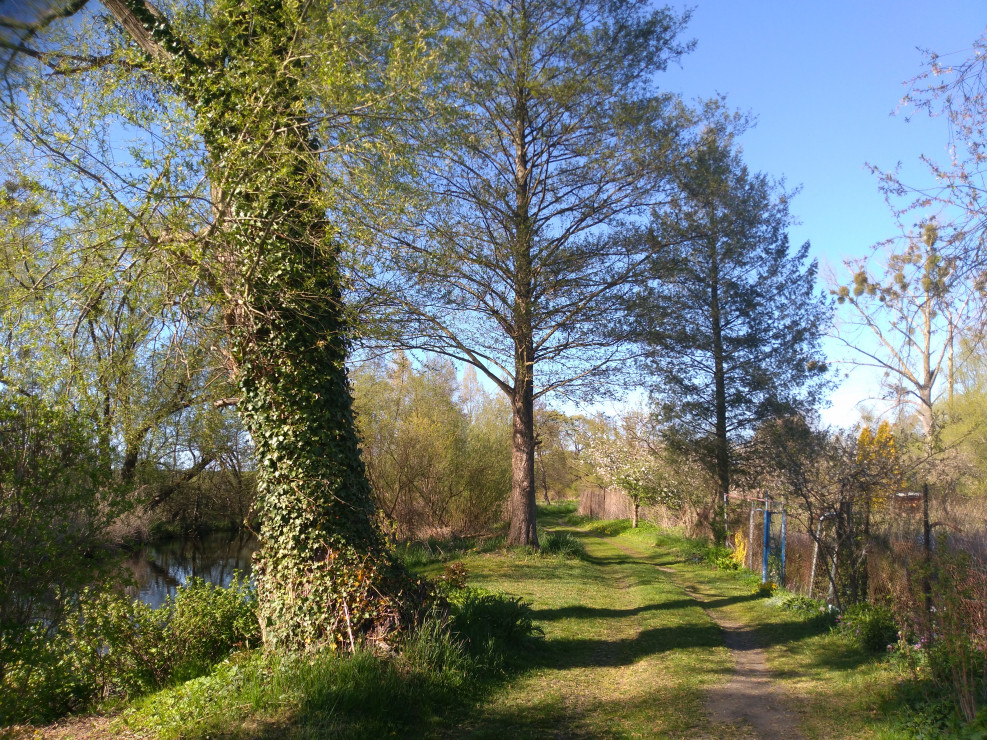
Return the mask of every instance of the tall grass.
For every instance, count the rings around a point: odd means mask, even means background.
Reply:
[[[123,713],[118,729],[153,733],[165,738],[198,738],[247,734],[253,737],[281,737],[288,732],[297,737],[335,737],[372,738],[428,734],[425,728],[451,707],[468,705],[488,681],[504,669],[512,652],[524,647],[539,630],[533,625],[531,607],[519,599],[468,588],[452,590],[448,612],[437,606],[410,637],[393,654],[385,655],[358,650],[352,655],[326,652],[303,656],[284,656],[252,651],[231,656],[206,676],[164,690],[140,700]]]

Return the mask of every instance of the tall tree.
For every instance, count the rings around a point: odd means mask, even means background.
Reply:
[[[534,401],[546,395],[599,379],[601,370],[618,365],[625,353],[610,329],[631,279],[643,265],[651,245],[616,238],[625,220],[641,214],[661,199],[684,116],[676,97],[657,92],[654,75],[688,48],[674,40],[686,19],[667,9],[651,10],[645,0],[602,2],[575,0],[470,0],[454,6],[454,28],[464,54],[453,71],[454,111],[441,133],[442,145],[429,175],[435,200],[391,256],[385,276],[394,279],[389,292],[400,308],[403,346],[434,351],[474,366],[510,399],[513,416],[512,489],[508,543],[536,545]]]
[[[808,243],[792,252],[786,233],[791,221],[786,193],[764,175],[749,172],[734,147],[729,121],[713,119],[678,177],[679,192],[668,207],[656,213],[647,238],[676,246],[652,261],[649,282],[631,304],[631,319],[648,352],[647,365],[655,374],[654,392],[672,439],[702,449],[717,483],[711,511],[723,513],[730,489],[735,446],[764,420],[815,404],[825,366],[818,343],[830,313],[821,295],[815,294],[816,264],[807,261]],[[718,537],[725,536],[721,517],[711,515],[710,526]]]
[[[941,240],[939,227],[934,220],[923,223],[919,237],[911,237],[904,249],[889,254],[877,271],[870,269],[864,260],[850,261],[846,265],[853,278],[849,284],[831,288],[839,304],[846,306],[836,336],[853,351],[849,361],[857,365],[876,368],[883,372],[886,385],[895,401],[912,407],[919,417],[927,451],[935,449],[938,429],[935,407],[939,399],[952,398],[957,371],[974,345],[960,341],[962,336],[978,324],[978,288],[971,272],[962,268],[956,255],[963,240],[962,234]]]
[[[300,3],[278,0],[219,0],[158,8],[147,0],[102,0],[102,11],[83,0],[71,0],[30,19],[3,18],[3,46],[17,55],[6,68],[13,83],[4,106],[8,123],[43,156],[84,177],[92,201],[116,218],[100,246],[127,247],[128,260],[193,264],[200,288],[215,297],[226,333],[226,360],[239,392],[238,410],[254,441],[258,470],[262,550],[257,572],[261,624],[267,646],[290,650],[326,644],[354,646],[354,636],[382,637],[408,621],[414,588],[386,552],[358,449],[345,366],[347,344],[339,265],[340,246],[349,238],[345,211],[360,209],[361,200],[346,198],[352,188],[372,201],[400,163],[389,127],[391,120],[413,118],[414,93],[424,82],[429,33],[406,5],[384,2]],[[115,153],[112,140],[123,128],[144,133],[152,147]]]

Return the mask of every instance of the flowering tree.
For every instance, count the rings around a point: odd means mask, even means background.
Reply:
[[[656,504],[678,505],[681,501],[679,490],[670,471],[664,447],[658,440],[657,430],[649,416],[638,410],[627,414],[615,423],[604,423],[591,440],[587,451],[598,478],[606,485],[621,489],[630,497],[633,505],[632,526],[636,528],[638,524],[640,506]]]

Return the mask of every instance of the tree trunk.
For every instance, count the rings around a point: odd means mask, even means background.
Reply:
[[[521,545],[539,546],[536,530],[535,481],[534,462],[535,447],[533,417],[533,385],[529,372],[526,379],[519,377],[512,403],[513,407],[512,426],[512,489],[510,503],[510,525],[507,542],[511,546]]]
[[[512,401],[513,419],[512,484],[508,545],[529,545],[537,548],[534,461],[535,448],[533,388],[534,350],[533,299],[534,291],[533,252],[535,230],[530,211],[531,207],[529,142],[527,137],[529,122],[527,79],[517,79],[517,97],[514,103],[514,125],[515,205],[512,220],[515,233],[512,247],[514,259],[514,304],[513,308],[515,361],[515,375]],[[520,12],[525,21],[522,25],[523,33],[527,28],[526,10],[522,4]]]
[[[718,260],[714,253],[711,274],[711,309],[712,345],[714,365],[714,406],[715,422],[714,451],[715,457],[716,499],[711,525],[712,533],[717,544],[723,545],[726,541],[728,525],[727,503],[730,485],[730,472],[729,443],[727,431],[726,379],[725,373],[721,315],[719,297]]]
[[[638,501],[634,499],[633,503],[632,528],[637,528],[639,521],[639,513],[640,505]]]
[[[541,482],[544,501],[546,505],[550,505],[551,501],[547,479],[547,473],[544,461],[544,453],[540,451],[540,444],[536,439],[536,447],[535,447],[538,466],[541,474]]]
[[[931,527],[929,507],[929,486],[927,482],[923,484],[923,567],[921,583],[923,598],[923,618],[925,625],[925,637],[931,641],[932,635],[931,623],[932,603],[932,589],[931,585],[932,563],[932,546]]]

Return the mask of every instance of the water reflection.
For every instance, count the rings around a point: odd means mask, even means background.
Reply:
[[[132,595],[153,607],[160,606],[169,595],[174,595],[178,586],[195,577],[223,586],[228,586],[236,572],[249,575],[251,568],[251,556],[258,546],[256,539],[248,532],[238,534],[216,533],[194,538],[182,538],[146,545],[128,558],[124,563],[134,576],[136,588]]]

